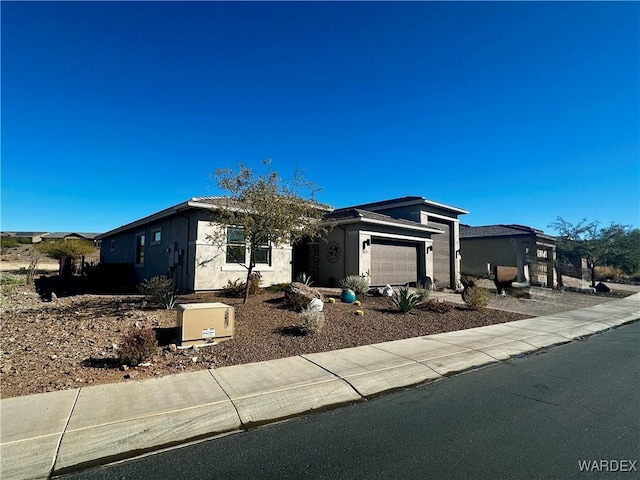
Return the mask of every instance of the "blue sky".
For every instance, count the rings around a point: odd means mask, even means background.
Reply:
[[[2,31],[2,98],[1,229],[103,232],[193,197],[220,194],[209,177],[215,169],[244,163],[259,168],[262,159],[272,158],[272,167],[287,178],[297,167],[321,188],[318,199],[336,208],[413,194],[468,210],[461,222],[473,225],[516,223],[544,229],[559,216],[573,222],[586,219],[640,226],[640,2],[471,2],[355,2],[233,2],[1,2]]]

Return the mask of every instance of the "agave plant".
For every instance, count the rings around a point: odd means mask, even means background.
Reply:
[[[425,301],[428,296],[428,291],[420,289],[411,292],[408,287],[400,287],[396,292],[395,290],[391,298],[391,302],[397,309],[403,313],[409,312],[410,311]]]
[[[304,284],[310,287],[313,283],[313,281],[310,275],[309,275],[305,272],[301,272],[296,278],[296,282]]]

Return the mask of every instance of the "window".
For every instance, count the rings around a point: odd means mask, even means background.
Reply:
[[[256,250],[255,255],[255,260],[256,264],[271,264],[271,249],[269,245],[269,241],[266,236],[262,236],[262,238],[259,238],[259,246]]]
[[[226,263],[244,263],[246,254],[245,235],[242,227],[227,227]]]
[[[110,250],[111,252],[115,252],[116,250],[116,240],[114,239],[112,239],[110,243]]]
[[[158,228],[151,231],[151,245],[157,245],[161,244],[162,237],[161,234],[161,230],[162,229]]]
[[[145,238],[145,234],[141,233],[136,235],[136,246],[135,257],[137,265],[142,265],[144,262],[144,256]]]
[[[227,227],[226,264],[240,263],[243,264],[247,262],[247,249],[244,231],[242,227]],[[271,249],[268,237],[264,236],[259,241],[259,245],[255,253],[255,260],[256,264],[271,264]]]

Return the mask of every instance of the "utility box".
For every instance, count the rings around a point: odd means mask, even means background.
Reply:
[[[180,332],[180,341],[182,346],[202,345],[209,343],[216,343],[231,339],[234,332],[234,308],[228,305],[221,303],[198,303],[194,304],[179,304],[176,306],[177,312],[177,326]]]

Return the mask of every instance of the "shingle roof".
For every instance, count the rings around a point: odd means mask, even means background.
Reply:
[[[54,239],[62,239],[71,236],[79,236],[91,240],[100,234],[98,233],[74,232],[52,232],[41,235],[45,238]]]
[[[98,241],[115,234],[143,226],[149,223],[154,222],[166,217],[177,214],[178,212],[190,209],[215,209],[216,206],[232,207],[229,197],[221,196],[203,196],[199,197],[193,197],[181,203],[119,227],[97,236]],[[326,205],[317,203],[317,208],[329,211],[332,208]]]
[[[390,216],[362,209],[349,207],[347,208],[338,209],[326,215],[325,214],[325,219],[330,222],[332,221],[367,220],[382,222],[397,225],[401,227],[406,227],[423,230],[429,230],[434,232],[441,231],[439,228],[426,225],[416,222],[404,219],[395,218]]]
[[[526,226],[513,224],[509,225],[505,225],[501,224],[497,225],[477,226],[472,226],[460,224],[460,239],[473,238],[495,237],[516,236],[528,236],[533,235],[549,237],[548,235],[545,235],[543,231]]]

